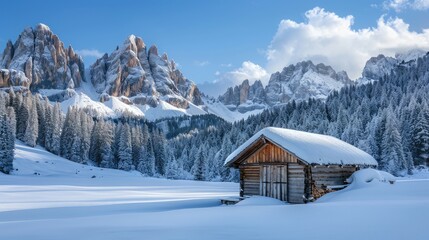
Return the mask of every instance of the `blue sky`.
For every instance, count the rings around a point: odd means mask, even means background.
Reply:
[[[281,21],[287,19],[300,23],[309,22],[307,12],[316,7],[323,8],[325,12],[332,13],[342,18],[353,15],[351,30],[356,30],[368,28],[376,28],[378,19],[383,15],[385,20],[398,17],[409,25],[409,31],[419,32],[429,27],[429,15],[426,7],[407,5],[400,7],[388,7],[389,3],[396,2],[362,0],[356,1],[272,1],[268,0],[232,1],[225,0],[199,1],[169,1],[165,0],[149,1],[79,1],[25,1],[15,0],[2,3],[0,42],[1,50],[9,39],[15,41],[21,31],[28,26],[34,26],[40,22],[47,24],[61,39],[67,45],[71,44],[76,50],[86,49],[109,53],[129,35],[134,34],[143,38],[147,45],[156,44],[160,52],[165,52],[178,63],[185,75],[197,83],[210,82],[220,78],[228,78],[228,72],[241,68],[244,61],[249,61],[263,68],[276,65],[278,69],[282,62],[271,64],[267,57],[267,52],[278,30]],[[94,57],[85,56],[84,59],[87,66],[94,61]],[[425,0],[409,0],[416,1],[428,2]],[[270,69],[268,73],[276,70]]]

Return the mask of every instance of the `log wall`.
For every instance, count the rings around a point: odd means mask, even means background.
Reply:
[[[240,165],[240,171],[242,175],[240,176],[242,183],[243,191],[243,195],[250,195],[248,196],[255,195],[260,195],[260,166],[249,166],[241,167]]]
[[[356,167],[348,166],[341,167],[339,166],[313,166],[311,167],[312,179],[318,188],[323,188],[323,186],[345,185],[345,180],[352,175],[352,173],[356,171]]]

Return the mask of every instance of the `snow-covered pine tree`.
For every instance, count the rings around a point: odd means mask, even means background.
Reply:
[[[80,149],[81,159],[82,163],[86,163],[89,159],[89,153],[91,138],[91,132],[93,124],[92,120],[84,111],[80,111],[80,127],[81,145]]]
[[[147,176],[154,176],[155,172],[155,159],[153,151],[152,139],[148,137],[147,144],[141,147],[139,155],[139,162],[137,166],[137,170]]]
[[[51,107],[47,98],[44,99],[43,103],[45,110],[45,132],[44,137],[45,137],[44,141],[46,150],[52,152],[52,144],[53,126],[53,108]]]
[[[417,164],[429,164],[429,108],[427,103],[423,102],[420,107],[417,117],[415,125],[414,124],[412,132],[413,146],[413,155],[415,160]]]
[[[402,140],[399,130],[398,121],[391,107],[387,109],[385,129],[383,135],[381,147],[381,160],[379,163],[379,167],[390,172],[394,174],[398,174],[402,170],[406,169],[406,165],[404,153],[403,151]]]
[[[39,144],[41,146],[45,147],[46,129],[46,122],[47,124],[46,117],[46,106],[44,103],[44,101],[41,101],[41,96],[38,94],[37,94],[33,96],[33,98],[36,106],[38,121],[38,131],[37,144]]]
[[[27,126],[27,123],[29,115],[29,107],[30,103],[29,96],[23,97],[22,98],[22,94],[17,94],[18,97],[16,102],[14,102],[14,107],[18,108],[18,111],[16,111],[17,115],[17,131],[16,135],[18,139],[24,141],[24,138]]]
[[[28,119],[26,125],[26,129],[24,135],[23,141],[28,145],[32,147],[35,147],[37,142],[39,129],[38,116],[36,104],[35,102],[37,97],[28,96],[27,102],[29,110],[28,113]]]
[[[168,157],[167,164],[165,172],[165,176],[170,179],[179,179],[183,178],[183,170],[179,165],[174,154],[172,149],[169,149],[168,152]]]
[[[81,122],[80,118],[81,116],[79,112],[76,108],[72,108],[72,113],[73,111],[72,117],[70,133],[69,138],[71,141],[70,155],[68,159],[75,162],[79,163],[83,163],[84,161],[82,153],[82,142],[83,138],[82,135],[82,129]]]
[[[124,170],[128,171],[133,170],[134,166],[132,164],[132,152],[131,135],[130,128],[127,122],[122,127],[120,135],[119,147],[118,152],[119,158],[118,165],[118,169]]]
[[[12,171],[13,167],[14,151],[15,136],[14,129],[14,121],[9,121],[11,117],[14,117],[12,110],[9,115],[6,112],[6,104],[7,104],[5,96],[0,96],[0,172],[8,174]]]
[[[102,131],[100,135],[101,136],[100,141],[99,152],[100,150],[100,165],[101,167],[110,168],[113,166],[113,153],[112,149],[113,137],[113,128],[112,124],[103,122],[101,126]]]
[[[7,121],[10,125],[12,134],[11,133],[11,138],[14,143],[16,136],[16,115],[15,111],[13,107],[8,107],[7,110]]]
[[[52,113],[52,117],[51,124],[50,128],[52,128],[51,132],[50,141],[51,141],[50,146],[50,151],[55,154],[59,154],[60,152],[61,133],[62,125],[62,114],[61,109],[59,103],[56,103],[53,108]]]
[[[194,180],[202,181],[205,180],[205,174],[206,168],[205,170],[206,165],[205,160],[204,153],[202,148],[200,148],[195,159],[194,165],[193,165],[192,169],[192,173],[194,177]]]
[[[155,130],[152,134],[152,142],[155,159],[155,172],[161,175],[164,175],[165,173],[166,150],[167,144],[165,137],[159,130]]]

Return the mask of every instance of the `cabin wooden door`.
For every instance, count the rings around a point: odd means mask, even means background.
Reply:
[[[261,166],[260,183],[260,195],[274,198],[278,199],[282,201],[287,201],[287,165],[265,165]]]

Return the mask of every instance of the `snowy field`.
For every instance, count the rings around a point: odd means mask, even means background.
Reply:
[[[391,184],[374,180],[370,183],[362,182],[355,184],[344,190],[326,195],[315,203],[303,205],[287,205],[273,199],[261,198],[253,198],[245,200],[234,206],[221,206],[219,199],[238,195],[238,185],[233,183],[217,183],[186,181],[176,181],[141,177],[139,174],[79,165],[47,153],[41,149],[32,149],[17,143],[17,157],[14,167],[19,169],[12,176],[0,175],[0,239],[44,239],[204,239],[388,239],[428,239],[427,220],[429,213],[429,180],[425,179],[429,174],[423,172],[416,175],[421,179],[405,178]]]

